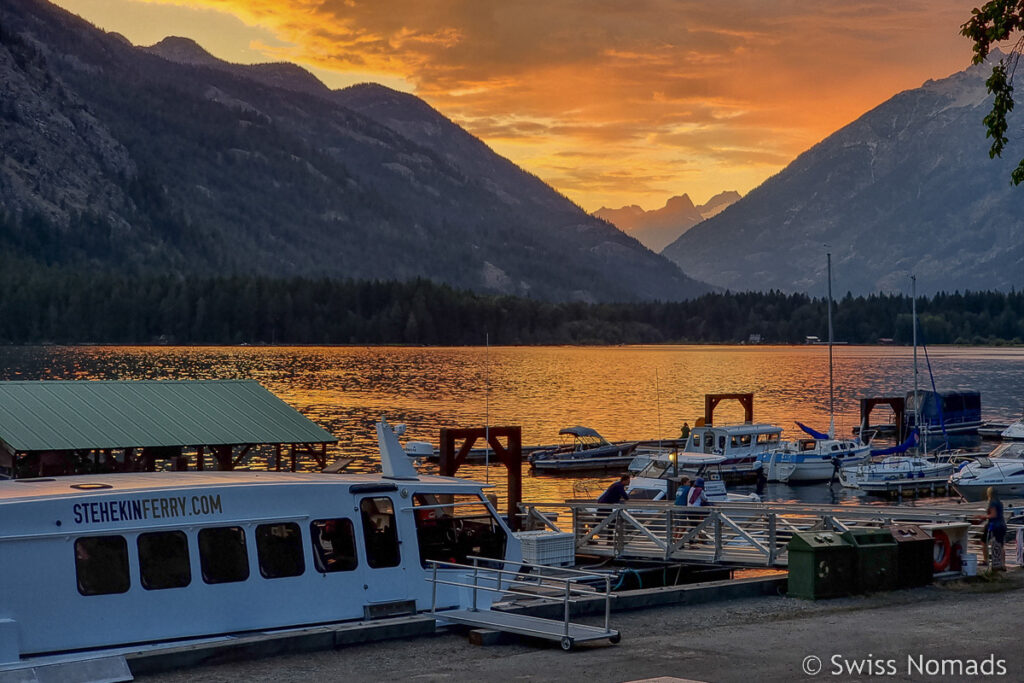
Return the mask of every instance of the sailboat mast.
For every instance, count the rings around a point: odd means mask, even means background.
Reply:
[[[829,402],[830,418],[829,437],[835,439],[834,398],[833,357],[832,292],[831,259],[831,254],[827,252],[828,297],[828,343],[829,365]]]
[[[912,317],[913,363],[913,383],[914,425],[918,430],[925,448],[925,453],[927,450],[927,443],[923,433],[920,432],[921,428],[920,422],[921,418],[919,405],[920,399],[918,391],[918,371],[917,348],[917,325],[916,302],[916,276],[911,274],[912,288]]]

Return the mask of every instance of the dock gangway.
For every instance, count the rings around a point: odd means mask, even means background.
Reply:
[[[982,511],[968,506],[892,506],[810,505],[791,503],[732,503],[703,507],[686,507],[664,502],[627,502],[611,505],[585,501],[567,501],[560,503],[521,503],[520,509],[525,528],[548,528],[555,531],[574,533],[576,554],[606,558],[651,560],[738,567],[784,568],[788,565],[787,545],[795,533],[805,531],[843,531],[856,527],[884,527],[894,524],[933,524],[969,522]],[[1013,538],[1016,529],[1012,524],[1007,541]]]
[[[570,651],[577,643],[606,639],[615,645],[621,638],[619,631],[610,628],[611,601],[614,597],[611,591],[611,575],[564,568],[470,556],[471,565],[427,559],[432,573],[426,580],[432,584],[431,615],[440,621],[494,630],[559,642],[563,650]],[[490,609],[491,600],[480,600],[483,592],[502,598],[513,596],[544,602],[561,603],[562,620],[555,620],[507,611]],[[604,598],[604,617],[603,628],[571,622],[571,606],[577,601]],[[461,589],[467,596],[468,607],[438,610],[436,604],[437,586],[452,586]],[[503,569],[509,564],[516,566],[515,570]],[[603,582],[603,590],[594,586]]]

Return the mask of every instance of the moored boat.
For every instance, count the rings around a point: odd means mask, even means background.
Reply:
[[[1000,445],[986,457],[980,457],[961,466],[952,476],[950,480],[955,489],[965,498],[970,501],[984,501],[988,487],[992,487],[998,496],[1004,498],[1024,498],[1024,443],[1011,442]]]
[[[681,456],[702,455],[720,455],[724,458],[720,465],[723,476],[727,478],[739,478],[753,474],[755,465],[760,455],[780,446],[782,429],[774,425],[753,423],[746,424],[715,426],[698,426],[693,429]],[[692,477],[696,475],[696,471],[686,469],[684,473]]]
[[[1003,440],[1024,440],[1024,418],[1021,418],[1010,424],[1002,431],[1000,435]]]
[[[709,503],[759,501],[760,497],[755,494],[734,494],[727,491],[722,469],[725,457],[721,455],[680,453],[676,454],[661,453],[647,456],[638,456],[636,465],[630,465],[630,470],[636,472],[627,491],[631,499],[660,501],[667,499],[670,480],[685,472],[693,480],[700,478],[704,479],[705,485],[704,490]]]
[[[887,488],[900,483],[912,483],[916,480],[948,477],[955,467],[953,461],[919,456],[889,456],[878,462],[870,463],[844,468],[840,471],[840,482],[845,486],[851,488],[860,488],[867,491],[880,486]]]
[[[870,447],[855,440],[842,439],[817,438],[783,442],[779,448],[761,454],[759,458],[765,468],[768,481],[791,483],[799,482],[803,483],[827,481],[835,474],[836,462],[842,468],[862,463],[868,459]]]
[[[571,437],[570,441],[558,447],[534,452],[529,458],[530,465],[535,471],[546,472],[624,469],[631,463],[638,442],[610,443],[596,431],[586,427],[576,426],[560,430],[559,435]]]

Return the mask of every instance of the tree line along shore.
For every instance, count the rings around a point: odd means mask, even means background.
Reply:
[[[139,275],[50,267],[0,267],[0,343],[231,344],[366,344],[482,345],[486,337],[493,345],[720,343],[796,344],[812,336],[827,339],[827,299],[775,291],[711,293],[687,301],[614,303],[552,302],[537,299],[477,294],[424,280],[382,281],[282,278],[256,276],[202,277],[175,273]],[[1014,345],[1024,344],[1024,292],[948,292],[918,299],[919,339],[927,344]],[[833,302],[835,340],[855,344],[909,344],[912,336],[911,300],[903,294],[846,295]]]

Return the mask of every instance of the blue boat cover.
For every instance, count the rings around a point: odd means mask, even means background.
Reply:
[[[871,449],[871,456],[889,455],[902,453],[913,447],[916,443],[918,435],[918,430],[914,429],[905,441],[899,445],[884,449]]]
[[[827,434],[821,433],[805,425],[798,421],[794,423],[801,429],[809,435],[816,439],[827,439],[832,438]]]

